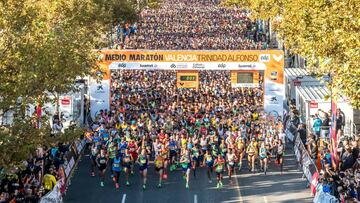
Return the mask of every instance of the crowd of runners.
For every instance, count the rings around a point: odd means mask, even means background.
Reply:
[[[120,182],[130,186],[129,175],[140,172],[143,179],[143,189],[146,189],[148,175],[159,177],[158,187],[162,187],[163,181],[176,170],[182,170],[186,188],[189,188],[189,179],[201,171],[197,168],[207,168],[207,175],[210,185],[216,174],[216,187],[223,187],[223,176],[226,171],[231,185],[233,181],[232,177],[234,170],[248,170],[254,173],[261,171],[266,174],[270,160],[278,165],[278,170],[282,172],[283,156],[285,150],[282,124],[281,119],[267,115],[263,110],[263,86],[261,82],[259,88],[230,88],[230,71],[200,71],[200,89],[177,89],[176,84],[176,71],[112,71],[111,99],[111,110],[102,110],[97,114],[96,119],[87,133],[91,150],[92,176],[99,174],[101,187],[105,184],[105,172],[109,171],[114,183],[107,183],[119,188]],[[125,174],[125,180],[118,180],[121,173]],[[155,165],[155,170],[149,169],[149,165]],[[258,80],[262,81],[262,75]]]
[[[268,36],[266,30],[266,26],[259,22],[251,21],[249,17],[249,12],[239,8],[229,8],[219,5],[220,0],[164,0],[160,9],[144,9],[141,14],[140,20],[134,25],[126,24],[117,28],[117,38],[116,43],[121,45],[128,49],[158,49],[182,50],[186,49],[207,50],[228,50],[251,49],[266,49]]]

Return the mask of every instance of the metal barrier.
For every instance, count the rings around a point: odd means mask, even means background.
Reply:
[[[86,139],[83,139],[73,143],[70,150],[66,155],[64,164],[60,166],[59,172],[61,173],[61,177],[62,177],[57,183],[53,189],[52,191],[51,191],[41,198],[40,203],[61,203],[66,190],[66,188],[69,183],[71,175],[74,170],[77,161],[81,157],[81,153],[86,143]]]
[[[313,179],[313,176],[318,170],[316,166],[316,163],[314,163],[305,147],[300,138],[300,136],[295,136],[294,149],[297,161],[305,176],[308,182],[311,183]]]

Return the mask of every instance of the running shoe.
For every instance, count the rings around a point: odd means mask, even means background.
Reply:
[[[217,182],[217,187],[215,188],[220,188],[220,184],[218,183]]]
[[[223,184],[220,180],[219,185],[220,183],[220,187],[223,187]]]
[[[104,182],[101,181],[100,186],[103,187],[104,187]]]
[[[92,172],[91,175],[93,177],[95,177],[95,172]]]
[[[158,185],[158,188],[161,188],[162,186],[160,182]]]
[[[129,181],[126,181],[126,186],[129,186],[130,185]]]
[[[116,182],[116,177],[115,176],[112,178],[113,182]]]
[[[146,189],[146,185],[144,183],[143,188],[144,191]]]
[[[131,175],[134,175],[134,171],[131,171]]]
[[[210,185],[212,182],[212,180],[209,180]]]
[[[190,188],[189,187],[189,184],[186,184],[186,189]]]
[[[119,189],[119,184],[117,182],[115,185],[116,189]]]

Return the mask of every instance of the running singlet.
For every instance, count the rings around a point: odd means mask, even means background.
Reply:
[[[130,155],[126,154],[125,154],[123,158],[124,164],[125,166],[129,165],[129,164],[131,160],[131,159]]]
[[[98,151],[97,147],[92,147],[91,150],[91,155],[92,157],[96,157],[98,152]]]
[[[155,166],[158,168],[162,168],[163,166],[163,159],[159,157],[157,158],[156,158],[155,162]]]
[[[255,154],[255,147],[254,146],[250,144],[248,147],[247,152],[248,150],[248,155],[252,155],[251,156]]]
[[[245,147],[243,142],[239,141],[238,144],[238,150],[241,152],[243,152]]]
[[[198,158],[199,156],[199,152],[198,147],[197,149],[196,147],[192,149],[192,151],[193,157]]]
[[[216,169],[215,169],[217,173],[219,173],[223,172],[224,166],[224,160],[220,159],[221,160],[217,159],[217,162]]]
[[[128,145],[130,152],[135,152],[135,146],[136,148],[135,143],[131,142],[130,142]]]
[[[104,133],[103,132],[102,137],[104,141],[108,141],[109,139],[109,134],[108,133]]]
[[[140,166],[146,166],[147,164],[147,160],[146,156],[140,155],[139,158],[139,162]]]
[[[206,154],[205,156],[205,160],[207,164],[211,164],[213,161],[212,156],[210,154]]]
[[[267,149],[265,148],[260,148],[259,153],[261,158],[266,158],[267,156]]]
[[[220,145],[221,153],[223,156],[224,156],[227,151],[226,146],[222,144]]]
[[[120,153],[123,153],[121,154],[125,153],[125,149],[127,148],[127,143],[125,142],[120,142],[119,146],[120,150]]]
[[[202,150],[206,150],[207,148],[206,144],[207,146],[207,140],[206,139],[202,139],[201,138],[200,143]]]
[[[187,140],[185,139],[181,139],[181,144],[182,148],[185,148],[187,143]]]
[[[176,149],[176,142],[174,141],[170,141],[169,144],[168,149],[169,147],[170,151],[175,151]]]
[[[231,167],[234,166],[235,162],[234,163],[235,154],[230,154],[226,155],[228,156],[228,162]]]
[[[121,170],[120,165],[121,161],[120,157],[116,158],[115,156],[114,160],[114,164],[113,162],[112,169],[113,171],[120,172]]]
[[[97,137],[93,137],[93,141],[96,143],[100,142],[100,137],[96,136]]]
[[[106,157],[104,156],[100,156],[98,160],[99,164],[102,165],[106,165]]]
[[[188,168],[189,166],[190,160],[188,156],[184,155],[183,157],[184,161],[182,163],[181,162],[182,168]]]
[[[282,155],[284,150],[284,149],[283,145],[278,145],[277,149],[277,153],[278,155]]]
[[[110,147],[109,150],[109,158],[111,159],[115,158],[116,154],[116,148],[114,147]]]

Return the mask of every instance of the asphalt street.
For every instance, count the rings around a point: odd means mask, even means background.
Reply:
[[[281,176],[278,168],[272,160],[269,171],[266,176],[262,173],[258,172],[254,174],[244,170],[236,172],[234,184],[230,185],[227,174],[224,178],[224,188],[216,189],[216,183],[215,174],[213,174],[213,183],[208,182],[205,169],[197,169],[196,179],[191,175],[189,190],[185,188],[185,182],[182,177],[182,172],[178,170],[170,173],[168,179],[163,184],[163,188],[157,188],[158,177],[152,165],[148,172],[148,185],[145,191],[142,190],[142,179],[137,169],[134,175],[130,177],[131,186],[125,186],[125,178],[123,173],[120,179],[121,181],[119,189],[115,189],[114,184],[111,180],[109,171],[107,171],[105,187],[100,186],[99,176],[90,177],[90,162],[89,157],[85,156],[80,160],[64,199],[64,203],[110,203],[114,202],[125,203],[213,203],[253,202],[258,203],[282,202],[286,203],[295,202],[312,202],[309,188],[306,188],[306,182],[302,177],[302,173],[297,169],[293,152],[289,151],[285,157],[284,173]]]

